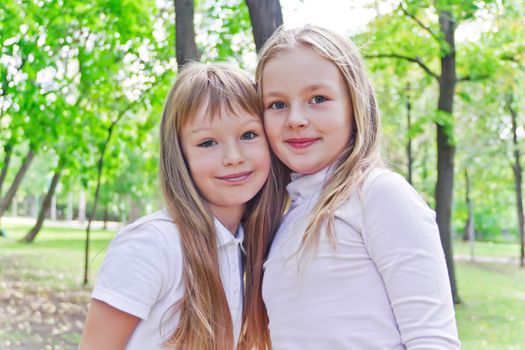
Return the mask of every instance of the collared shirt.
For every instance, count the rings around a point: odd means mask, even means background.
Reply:
[[[226,294],[231,314],[234,327],[234,339],[237,340],[240,334],[240,329],[242,322],[243,290],[243,280],[242,255],[244,235],[244,231],[242,225],[239,226],[235,236],[228,230],[224,226],[216,217],[215,222],[219,248],[219,259],[221,278]]]
[[[292,205],[277,233],[264,267],[263,298],[268,312],[270,333],[273,349],[280,350],[328,349],[333,350],[357,349],[376,350],[428,349],[452,350],[460,349],[446,266],[434,214],[417,193],[401,176],[384,169],[376,169],[369,174],[360,193],[355,193],[335,211],[334,228],[335,246],[323,226],[317,248],[300,250],[301,242],[324,183],[331,173],[327,169],[306,176],[295,175],[287,188],[292,200]]]
[[[163,350],[162,345],[169,337],[177,326],[179,319],[179,312],[173,309],[173,305],[182,299],[184,294],[183,271],[183,257],[179,233],[177,228],[167,211],[163,210],[144,217],[121,230],[111,243],[92,294],[93,298],[105,302],[114,307],[142,319],[132,335],[126,348],[132,350]],[[244,234],[241,226],[235,237],[215,218],[215,227],[217,235],[218,251],[221,278],[232,317],[235,342],[240,332],[242,317],[242,277],[243,271],[241,256],[241,250]]]

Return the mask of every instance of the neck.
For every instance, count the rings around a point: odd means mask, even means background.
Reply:
[[[245,206],[243,205],[232,207],[224,207],[216,206],[210,203],[210,208],[213,214],[224,226],[231,234],[235,236],[243,214],[244,212]]]

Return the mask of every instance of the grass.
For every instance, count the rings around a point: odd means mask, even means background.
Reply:
[[[85,240],[85,229],[78,228],[56,227],[45,226],[32,244],[18,242],[29,230],[30,226],[22,224],[3,225],[7,232],[7,238],[0,238],[0,255],[13,258],[13,263],[19,267],[19,273],[23,279],[29,278],[42,281],[42,283],[57,283],[69,285],[80,285],[83,277]],[[116,232],[101,230],[92,230],[90,238],[90,255],[89,259],[90,281],[91,286],[102,261],[107,247]],[[2,271],[2,266],[0,266],[0,274]],[[41,269],[45,265],[45,270]]]
[[[457,262],[456,267],[456,275],[460,296],[462,303],[455,308],[460,336],[465,350],[500,349],[511,350],[518,350],[525,349],[525,298],[525,269],[510,265],[487,263],[480,264],[463,262]]]
[[[8,236],[0,239],[0,349],[39,349],[72,350],[77,348],[89,299],[89,295],[109,243],[114,236],[115,232],[100,230],[92,230],[89,263],[90,277],[88,286],[82,286],[84,266],[84,248],[85,230],[80,228],[56,227],[45,226],[32,244],[18,242],[31,229],[28,224],[3,224]]]
[[[515,243],[500,243],[490,242],[476,241],[474,244],[474,256],[486,256],[509,257],[514,257],[518,258],[520,254],[520,249],[519,244]],[[459,255],[470,256],[471,252],[470,243],[459,240],[454,241],[454,247],[453,245],[454,254]]]
[[[460,296],[462,303],[456,307],[459,334],[465,350],[525,350],[525,275],[525,270],[513,265],[492,263],[476,263],[456,261],[456,275]],[[75,228],[45,227],[33,244],[18,243],[18,239],[26,233],[29,225],[4,225],[8,233],[8,238],[0,238],[0,256],[9,260],[11,270],[16,269],[18,279],[35,281],[40,285],[58,289],[71,288],[79,288],[82,280],[85,230]],[[94,230],[92,236],[90,263],[90,289],[104,256],[107,246],[115,233],[110,231]],[[479,256],[519,256],[519,247],[515,244],[501,244],[486,242],[476,242],[475,254]],[[454,245],[454,253],[461,255],[470,255],[469,244],[457,241]],[[14,328],[11,335],[0,331],[0,339],[4,338],[19,339]],[[4,277],[6,267],[0,264],[0,282]],[[70,334],[74,339],[78,339],[78,334]]]

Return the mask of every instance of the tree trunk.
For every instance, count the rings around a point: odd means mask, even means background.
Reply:
[[[12,147],[11,142],[8,142],[4,147],[4,159],[2,169],[0,175],[0,197],[1,199],[2,190],[4,181],[7,174],[7,171],[10,163],[12,152]]]
[[[405,104],[407,115],[407,136],[408,136],[406,148],[407,160],[407,169],[408,173],[407,175],[407,179],[410,184],[413,184],[413,165],[412,142],[412,138],[410,135],[412,125],[411,114],[411,106],[412,108],[410,97],[410,84],[407,84],[406,89],[406,99]]]
[[[86,230],[85,248],[84,271],[83,286],[87,285],[89,280],[89,259],[90,237],[91,228],[92,222],[95,218],[98,201],[100,193],[101,181],[102,173],[103,171],[104,159],[107,147],[111,139],[114,128],[117,123],[120,119],[120,116],[116,121],[112,123],[108,129],[108,133],[105,141],[102,147],[99,160],[97,170],[98,168],[97,182],[94,200],[93,207],[88,219],[88,224]]]
[[[195,41],[194,18],[194,0],[174,0],[175,12],[176,46],[176,56],[179,72],[183,65],[189,61],[198,61],[200,57]]]
[[[44,222],[46,216],[50,208],[52,200],[60,178],[61,173],[63,169],[63,163],[61,162],[58,167],[53,176],[50,186],[41,206],[36,223],[30,231],[26,235],[21,241],[27,243],[32,243],[37,235],[40,231]]]
[[[250,15],[256,49],[258,53],[266,41],[275,31],[278,28],[283,24],[283,19],[280,2],[279,0],[246,0]]]
[[[13,182],[8,190],[6,194],[0,203],[0,216],[1,218],[11,203],[20,185],[22,180],[26,173],[34,157],[35,153],[30,149],[23,161],[21,166],[18,171]]]
[[[104,208],[104,216],[103,229],[106,230],[107,230],[108,216],[108,205],[107,202]]]
[[[57,199],[55,194],[52,198],[50,209],[50,219],[52,220],[56,220],[57,218]]]
[[[127,218],[127,222],[130,223],[135,221],[139,219],[143,213],[142,212],[143,207],[141,203],[130,197],[129,200],[129,208],[130,206],[129,214]]]
[[[453,197],[454,165],[454,160],[455,148],[452,141],[451,128],[447,128],[446,122],[442,122],[437,124],[437,152],[438,158],[437,171],[438,177],[435,192],[437,224],[439,228],[441,240],[445,255],[451,288],[452,296],[455,303],[460,303],[460,299],[457,291],[451,238],[452,238],[451,216]],[[439,16],[440,28],[449,47],[445,53],[442,53],[441,62],[441,74],[439,82],[439,88],[438,111],[447,113],[452,120],[453,107],[453,101],[457,79],[456,74],[454,33],[455,29],[455,25],[451,13],[446,11],[442,11]],[[453,120],[448,121],[453,125]]]
[[[426,142],[425,142],[421,144],[420,150],[422,150],[423,155],[421,159],[421,163],[420,180],[423,184],[426,184],[429,177],[429,154],[430,144]]]
[[[522,186],[522,178],[521,155],[517,135],[517,113],[512,104],[514,97],[512,93],[506,95],[506,104],[511,116],[513,140],[513,150],[514,160],[513,169],[515,181],[516,203],[520,241],[520,266],[524,268],[525,252],[525,245],[524,214],[523,209]]]
[[[463,241],[470,241],[474,236],[474,221],[473,204],[471,198],[471,184],[469,172],[467,167],[465,167],[464,172],[465,183],[466,189],[465,194],[465,198],[467,206],[468,215],[467,220],[464,231]]]

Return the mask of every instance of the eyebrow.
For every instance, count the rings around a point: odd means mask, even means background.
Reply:
[[[318,90],[325,89],[332,91],[332,89],[329,85],[322,83],[316,83],[307,86],[301,90],[301,93],[314,91]],[[274,97],[281,97],[279,96],[285,95],[285,93],[278,91],[271,91],[267,93],[263,93],[263,97],[265,98]]]
[[[210,131],[214,129],[215,128],[205,127],[201,127],[190,131],[190,134],[194,134],[200,132],[206,131]],[[256,123],[262,126],[262,122],[258,117],[257,119],[253,118],[241,124],[241,126],[244,126],[252,123]]]

